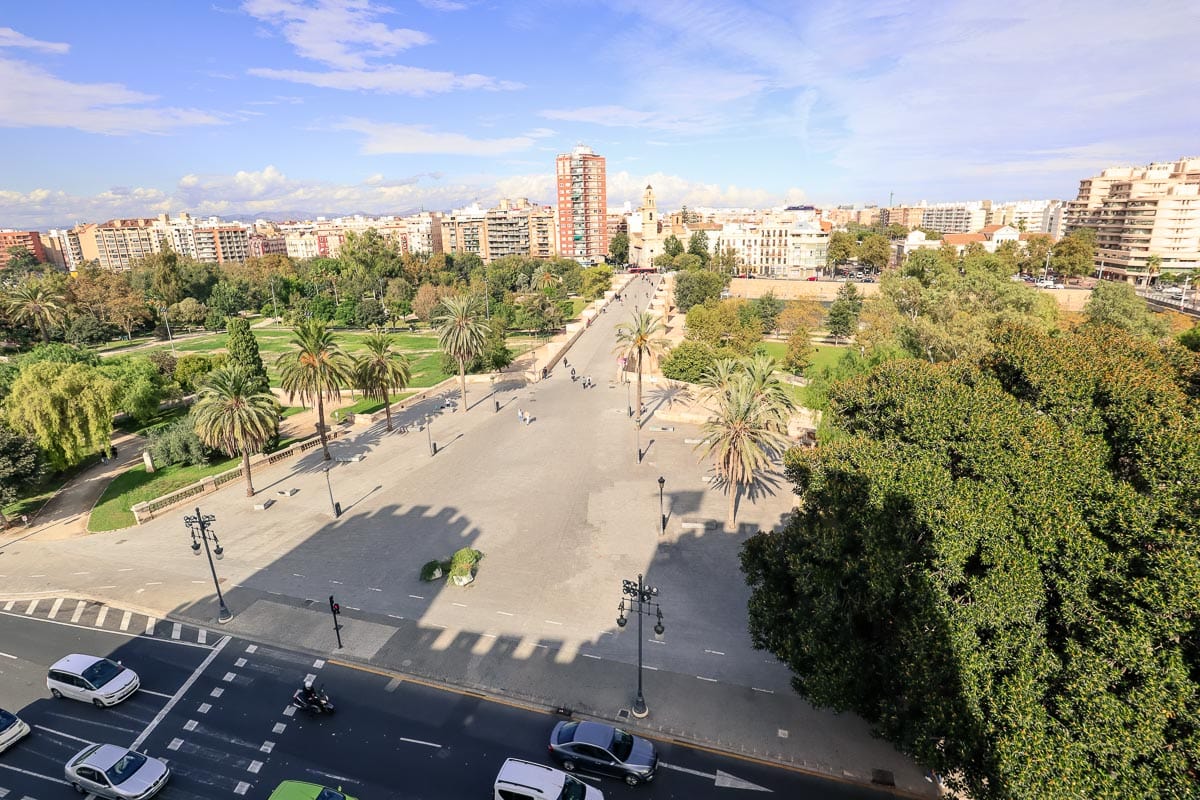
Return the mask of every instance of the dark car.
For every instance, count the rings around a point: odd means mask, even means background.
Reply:
[[[550,738],[549,753],[566,771],[582,770],[613,775],[621,778],[631,786],[654,780],[658,765],[658,757],[653,743],[607,724],[586,721],[559,722],[553,730]]]

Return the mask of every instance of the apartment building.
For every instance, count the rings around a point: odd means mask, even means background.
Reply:
[[[1026,233],[1050,233],[1055,226],[1054,220],[1061,217],[1062,202],[1058,200],[1024,200],[1012,202],[993,204],[986,225],[1008,225]]]
[[[558,155],[556,161],[557,205],[557,248],[560,255],[587,264],[601,263],[608,254],[609,242],[607,220],[606,164],[605,157],[595,154],[588,146],[578,145],[571,153]]]
[[[1160,162],[1137,168],[1122,167],[1103,170],[1100,175],[1081,180],[1077,198],[1067,204],[1066,220],[1067,232],[1085,228],[1095,231],[1097,244],[1095,268],[1101,277],[1143,284],[1150,282],[1149,258],[1157,255],[1163,271],[1191,271],[1200,267],[1200,157],[1188,157],[1172,162]]]
[[[48,262],[53,264],[59,269],[70,271],[77,271],[83,263],[83,259],[78,236],[75,232],[68,230],[52,229],[47,233],[39,234]]]
[[[21,231],[9,229],[0,230],[0,269],[6,268],[10,258],[9,249],[15,247],[22,247],[29,251],[39,262],[46,263],[50,261],[42,241],[41,235],[36,231]]]
[[[713,252],[720,252],[732,247],[744,272],[765,277],[802,280],[819,275],[826,265],[829,238],[832,227],[832,222],[820,220],[812,210],[793,212],[768,212],[757,221],[734,222],[722,225],[719,231],[708,233]]]
[[[880,209],[879,216],[879,224],[884,227],[893,224],[898,224],[908,228],[921,227],[924,223],[925,204],[914,206],[896,206]]]
[[[104,223],[88,223],[73,229],[78,238],[81,258],[85,262],[97,262],[101,268],[116,271],[129,270],[135,262],[165,250],[171,245],[168,230],[157,224],[158,220],[150,218],[111,219]]]
[[[944,233],[965,233],[978,231],[987,225],[991,205],[989,201],[979,201],[962,203],[941,203],[929,205],[923,209],[919,226],[932,229]],[[911,224],[906,227],[916,227]]]
[[[554,242],[555,216],[553,209],[530,203],[528,199],[502,199],[496,208],[485,210],[476,205],[454,211],[441,218],[441,251],[451,254],[475,253],[486,263],[508,256],[543,259],[549,259],[555,256]]]
[[[287,250],[286,238],[281,235],[269,235],[261,233],[250,233],[248,237],[248,253],[251,258],[261,258],[268,255],[287,255]]]

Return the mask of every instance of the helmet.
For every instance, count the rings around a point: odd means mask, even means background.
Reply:
[[[310,678],[306,678],[304,682],[304,688],[307,690],[313,690],[313,680]]]

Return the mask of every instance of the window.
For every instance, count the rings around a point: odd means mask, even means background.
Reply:
[[[498,793],[502,800],[535,800],[535,798],[531,795],[506,789],[499,789]]]

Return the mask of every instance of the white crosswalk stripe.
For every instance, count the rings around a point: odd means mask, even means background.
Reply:
[[[63,598],[57,598],[52,605],[48,617],[50,619],[55,619],[63,603]]]

